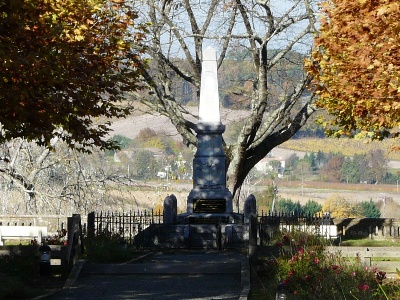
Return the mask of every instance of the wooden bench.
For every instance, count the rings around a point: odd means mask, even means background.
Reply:
[[[4,240],[14,239],[15,240],[31,239],[31,240],[35,239],[40,245],[43,238],[47,236],[47,227],[43,226],[0,226],[0,246],[4,246]]]

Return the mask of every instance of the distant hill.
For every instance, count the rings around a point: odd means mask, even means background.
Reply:
[[[390,146],[394,143],[390,140],[381,142],[375,142],[367,143],[363,141],[352,139],[316,138],[303,138],[299,139],[292,139],[272,150],[272,155],[283,160],[287,159],[292,153],[296,153],[301,158],[307,153],[321,151],[325,153],[334,152],[340,152],[348,156],[352,156],[356,153],[363,153],[367,152],[371,149],[378,148],[383,149],[389,161],[389,167],[395,169],[400,169],[400,153],[396,152],[390,151]],[[125,119],[119,119],[113,122],[111,127],[113,131],[111,135],[121,135],[133,139],[139,134],[140,130],[146,128],[150,128],[160,134],[164,134],[178,140],[182,139],[171,122],[167,117],[157,114],[148,114],[135,112],[135,115],[130,116]],[[250,112],[243,110],[235,110],[223,108],[221,112],[222,123],[228,127],[232,121],[237,121],[246,117]],[[195,116],[198,112],[198,106],[190,106],[186,108],[191,115],[187,117],[195,122]]]
[[[151,114],[138,115],[130,116],[125,119],[119,119],[113,122],[111,127],[113,131],[111,135],[122,135],[132,139],[136,137],[143,128],[150,128],[160,134],[164,134],[172,137],[178,140],[182,139],[171,122],[167,117],[157,114],[149,115]],[[221,111],[221,122],[225,125],[229,125],[230,122],[246,117],[249,113],[248,111],[227,109],[223,108]],[[186,109],[193,115],[198,115],[198,107],[192,106]],[[188,115],[188,119],[195,121],[195,117]]]

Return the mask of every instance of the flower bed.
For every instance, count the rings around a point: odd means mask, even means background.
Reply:
[[[323,250],[327,242],[314,236],[298,232],[293,232],[284,235],[276,242],[276,246],[280,248],[280,254],[277,258],[267,260],[266,265],[269,275],[269,280],[277,283],[276,290],[286,294],[287,299],[400,299],[400,289],[396,281],[387,279],[385,273],[375,268],[363,266],[359,258],[354,260],[348,259],[341,256],[340,253],[329,253]]]

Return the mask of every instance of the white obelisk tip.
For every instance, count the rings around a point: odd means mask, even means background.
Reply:
[[[201,77],[200,99],[199,108],[199,116],[200,122],[206,124],[217,125],[221,124],[220,118],[219,97],[218,87],[217,68],[216,51],[211,47],[207,47],[203,52],[202,70]]]

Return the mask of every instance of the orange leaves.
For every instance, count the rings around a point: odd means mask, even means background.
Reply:
[[[320,35],[315,39],[316,49],[313,54],[313,61],[306,65],[307,72],[315,77],[312,86],[316,90],[319,96],[318,105],[326,109],[334,118],[330,125],[335,127],[333,133],[346,132],[353,136],[360,129],[379,132],[376,136],[382,136],[382,131],[388,133],[391,128],[397,127],[400,122],[400,109],[398,104],[400,100],[400,37],[398,33],[400,29],[400,9],[398,0],[380,0],[374,1],[364,0],[352,1],[333,0],[322,3],[321,8],[327,22],[322,24]]]
[[[400,6],[398,2],[393,2],[386,5],[382,5],[377,11],[377,16],[381,16],[393,13],[398,13],[400,9]]]
[[[136,19],[137,13],[124,5],[126,0],[117,1],[122,9],[118,12],[105,9],[106,0],[12,0],[5,3],[8,14],[0,14],[0,29],[2,27],[0,59],[0,100],[2,104],[0,108],[0,121],[5,132],[0,139],[9,139],[20,136],[30,139],[36,139],[45,143],[54,137],[55,129],[61,126],[66,131],[60,137],[72,145],[85,147],[91,144],[101,147],[111,146],[102,138],[108,133],[107,126],[94,125],[94,118],[102,116],[112,117],[126,115],[129,111],[116,105],[123,97],[122,88],[135,90],[139,87],[138,80],[145,63],[141,60],[143,32],[138,33],[137,28],[129,28],[128,24]],[[129,43],[135,43],[138,50],[134,51],[128,48]],[[138,67],[133,70],[127,67],[127,60]]]

